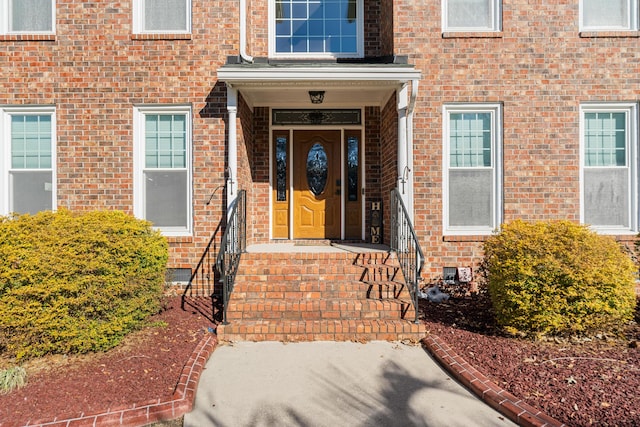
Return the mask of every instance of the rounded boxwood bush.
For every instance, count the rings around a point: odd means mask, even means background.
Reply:
[[[66,354],[106,350],[118,344],[125,335],[137,328],[150,315],[159,311],[162,296],[168,251],[166,239],[151,228],[150,224],[118,211],[99,211],[78,213],[62,210],[57,212],[42,212],[35,215],[20,215],[0,218],[0,352],[22,359],[53,353]]]
[[[507,332],[528,335],[587,335],[599,332],[612,332],[632,319],[636,302],[635,289],[635,274],[637,269],[630,257],[612,237],[597,234],[585,226],[566,221],[541,222],[531,223],[519,220],[502,226],[498,233],[491,236],[485,243],[483,264],[488,281],[488,290],[496,313],[497,321]]]

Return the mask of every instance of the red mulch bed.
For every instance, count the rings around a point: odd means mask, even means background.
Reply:
[[[636,310],[636,321],[626,327],[622,337],[595,337],[590,340],[559,340],[536,342],[501,335],[493,319],[490,302],[485,293],[476,296],[453,298],[445,303],[436,304],[422,301],[421,308],[428,330],[442,338],[461,356],[500,386],[556,419],[572,426],[640,426],[640,350],[637,345],[640,340],[640,311]]]
[[[24,425],[30,420],[50,421],[56,418],[102,412],[106,409],[132,405],[156,399],[169,400],[176,387],[185,363],[204,334],[209,333],[208,328],[214,326],[211,321],[213,311],[211,299],[188,300],[183,311],[180,297],[167,297],[162,311],[150,319],[151,325],[127,337],[122,345],[105,353],[76,356],[50,356],[24,363],[28,373],[28,382],[26,386],[7,395],[0,395],[0,425]],[[0,369],[11,363],[0,356]],[[166,322],[165,326],[157,322]]]
[[[499,385],[555,418],[572,426],[640,426],[640,349],[629,346],[640,341],[640,328],[637,323],[627,327],[624,339],[596,339],[585,342],[534,342],[502,336],[493,322],[490,304],[484,294],[472,297],[454,298],[445,303],[437,304],[422,302],[421,307],[428,330],[438,335],[463,357]],[[156,399],[168,399],[173,392],[183,367],[200,339],[213,324],[206,316],[212,317],[211,300],[192,300],[186,311],[181,310],[179,296],[167,299],[166,308],[151,321],[165,321],[169,326],[152,326],[130,336],[123,345],[107,353],[73,357],[53,356],[26,363],[29,374],[28,386],[7,395],[0,395],[0,425],[21,425],[30,420],[48,420],[69,414],[74,416]],[[0,358],[0,368],[9,361]]]

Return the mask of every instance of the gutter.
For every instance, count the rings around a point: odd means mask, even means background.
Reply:
[[[247,23],[246,0],[239,0],[240,14],[240,36],[239,45],[240,49],[239,53],[241,61],[251,63],[255,59],[246,52],[246,41]]]

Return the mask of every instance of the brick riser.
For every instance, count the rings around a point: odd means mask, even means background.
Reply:
[[[295,253],[243,254],[232,295],[228,304],[227,317],[229,324],[218,326],[218,339],[224,341],[303,341],[326,340],[342,341],[403,340],[419,341],[425,334],[425,326],[414,323],[415,313],[408,290],[401,280],[402,275],[393,256],[382,252],[365,253]]]

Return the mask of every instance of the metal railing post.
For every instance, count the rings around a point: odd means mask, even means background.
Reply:
[[[228,325],[227,314],[227,307],[230,295],[233,290],[235,278],[242,253],[246,251],[246,190],[241,190],[236,198],[230,206],[230,211],[226,228],[222,238],[219,252],[216,261],[216,267],[221,277],[221,281],[223,285],[223,323]]]

